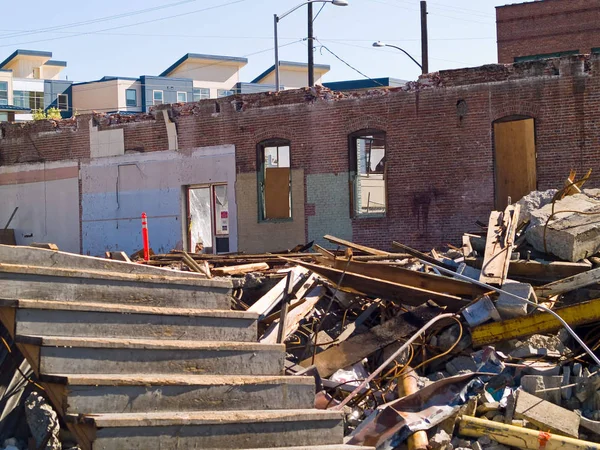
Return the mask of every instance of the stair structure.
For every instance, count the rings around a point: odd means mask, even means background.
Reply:
[[[3,263],[0,253],[0,319],[32,367],[52,403],[78,441],[82,450],[181,450],[194,449],[349,450],[362,448],[343,445],[343,420],[340,412],[313,409],[315,389],[313,377],[283,376],[285,349],[283,345],[266,345],[257,342],[257,314],[230,310],[231,282],[176,275],[162,269],[128,272],[127,267],[111,261],[106,268],[84,256],[79,269],[75,258],[70,256],[65,267],[54,267],[49,264],[25,265]]]

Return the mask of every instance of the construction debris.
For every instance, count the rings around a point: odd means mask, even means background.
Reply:
[[[343,414],[346,443],[364,448],[426,450],[593,449],[600,449],[600,362],[595,352],[600,348],[600,269],[595,255],[600,248],[600,234],[594,227],[596,207],[600,212],[600,201],[590,191],[583,191],[573,172],[562,189],[532,193],[501,211],[492,211],[487,225],[479,222],[480,232],[465,233],[459,245],[423,252],[390,239],[390,246],[402,253],[393,253],[327,235],[330,249],[308,243],[280,253],[210,255],[176,250],[132,263],[107,260],[110,276],[90,258],[77,262],[59,251],[50,256],[22,253],[37,267],[23,266],[15,252],[0,248],[0,272],[15,274],[15,280],[6,291],[16,298],[0,301],[0,317],[5,324],[15,322],[14,309],[59,311],[60,306],[49,306],[52,302],[86,301],[85,285],[67,299],[59,296],[58,282],[84,280],[98,284],[95,294],[105,303],[70,308],[97,314],[105,311],[144,314],[170,307],[163,315],[177,315],[176,308],[201,298],[185,286],[211,286],[211,296],[202,295],[202,303],[220,309],[227,302],[221,284],[234,286],[232,304],[235,314],[251,316],[264,356],[247,360],[248,369],[275,371],[275,347],[284,343],[286,351],[285,371],[294,381],[314,377],[317,393],[302,391],[323,414]],[[151,328],[139,328],[149,336],[168,332],[196,336],[184,323],[163,324],[161,319],[148,319]],[[131,297],[144,295],[141,305],[121,306],[104,284],[109,281]],[[20,345],[49,347],[67,340],[58,337],[31,338]],[[124,339],[110,343],[138,349],[136,359],[151,348]],[[91,416],[80,424],[111,425],[109,418]],[[56,278],[55,282],[21,281],[28,276]],[[74,340],[69,345],[85,349],[93,344]],[[124,256],[108,253],[107,258],[127,260]],[[52,267],[50,261],[61,261],[64,267]],[[221,336],[214,323],[209,333]],[[170,423],[171,417],[161,417],[158,423]],[[134,385],[144,386],[144,380],[128,381]],[[32,318],[19,326],[35,326]],[[96,338],[95,346],[109,346]],[[38,297],[15,300],[24,294]],[[304,423],[300,413],[293,420]],[[189,341],[194,350],[199,344]]]

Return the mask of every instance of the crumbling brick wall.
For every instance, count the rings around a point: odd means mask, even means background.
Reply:
[[[325,230],[332,230],[360,243],[386,249],[394,239],[422,249],[446,242],[457,243],[462,232],[477,230],[475,220],[486,221],[494,204],[494,163],[493,122],[508,117],[530,117],[535,119],[538,189],[561,187],[571,168],[583,173],[591,167],[598,171],[600,149],[600,58],[570,57],[538,62],[445,71],[427,76],[402,88],[375,90],[359,93],[341,93],[319,88],[246,95],[172,106],[170,114],[176,125],[180,149],[235,144],[237,173],[256,176],[258,143],[268,138],[282,138],[291,141],[291,170],[302,170],[304,175],[304,198],[296,193],[291,201],[303,203],[305,214],[301,217],[305,240],[315,239]],[[349,183],[349,134],[362,129],[378,129],[387,132],[387,162],[388,210],[385,217],[355,219],[350,214]],[[148,116],[103,123],[99,126],[123,127],[125,134],[125,148],[133,150],[142,142],[144,151],[167,150],[165,122]],[[0,139],[0,156],[6,164],[14,163],[22,148],[32,151],[18,137],[21,125],[4,125],[4,138]],[[33,135],[34,141],[40,142],[42,152],[57,148],[66,153],[73,129],[53,131],[54,140],[44,144],[46,130]],[[254,223],[258,231],[269,228],[258,223],[258,210],[251,208],[245,223]],[[283,222],[276,227],[290,231],[291,240],[297,240],[297,228]],[[587,186],[600,187],[596,174]],[[255,186],[248,195],[258,196]],[[329,213],[334,205],[335,217]]]
[[[499,63],[512,63],[515,57],[562,52],[576,50],[583,54],[590,53],[593,48],[600,47],[600,0],[544,0],[496,7],[497,27],[498,57]]]

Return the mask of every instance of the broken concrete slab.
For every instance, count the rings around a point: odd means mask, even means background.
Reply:
[[[507,294],[501,293],[500,294],[495,306],[502,319],[506,320],[527,315],[529,306],[526,302]],[[535,301],[535,295],[532,286],[527,283],[522,283],[507,279],[501,289],[509,293],[531,301]]]
[[[521,390],[517,390],[515,394],[515,404],[514,417],[525,419],[530,422],[543,431],[548,431],[569,437],[578,438],[579,434],[580,416],[573,412]]]
[[[463,309],[462,314],[470,327],[474,327],[480,325],[489,321],[489,320],[500,321],[501,318],[491,299],[486,295],[477,301]]]
[[[520,205],[520,210],[518,222],[521,223],[525,221],[530,220],[532,212],[537,210],[551,203],[554,196],[558,192],[557,188],[544,191],[534,191],[520,199],[517,203]]]
[[[593,255],[600,250],[600,215],[590,214],[591,213],[600,212],[600,201],[583,194],[575,194],[558,201],[531,212],[531,222],[526,234],[527,241],[537,250],[552,254],[566,261],[578,261]],[[578,214],[585,211],[586,215]]]

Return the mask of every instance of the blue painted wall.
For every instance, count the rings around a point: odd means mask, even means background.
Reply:
[[[142,107],[144,112],[147,112],[152,105],[153,107],[153,90],[163,90],[163,104],[177,103],[177,92],[186,92],[188,101],[192,101],[193,91],[193,80],[182,78],[174,78],[150,76],[141,76],[140,79],[142,86]]]
[[[73,110],[72,87],[73,82],[64,80],[44,80],[44,104],[46,110],[50,108],[58,107],[57,100],[57,95],[62,94],[68,94],[68,111],[62,111],[60,115],[64,118],[72,117],[74,112]]]

